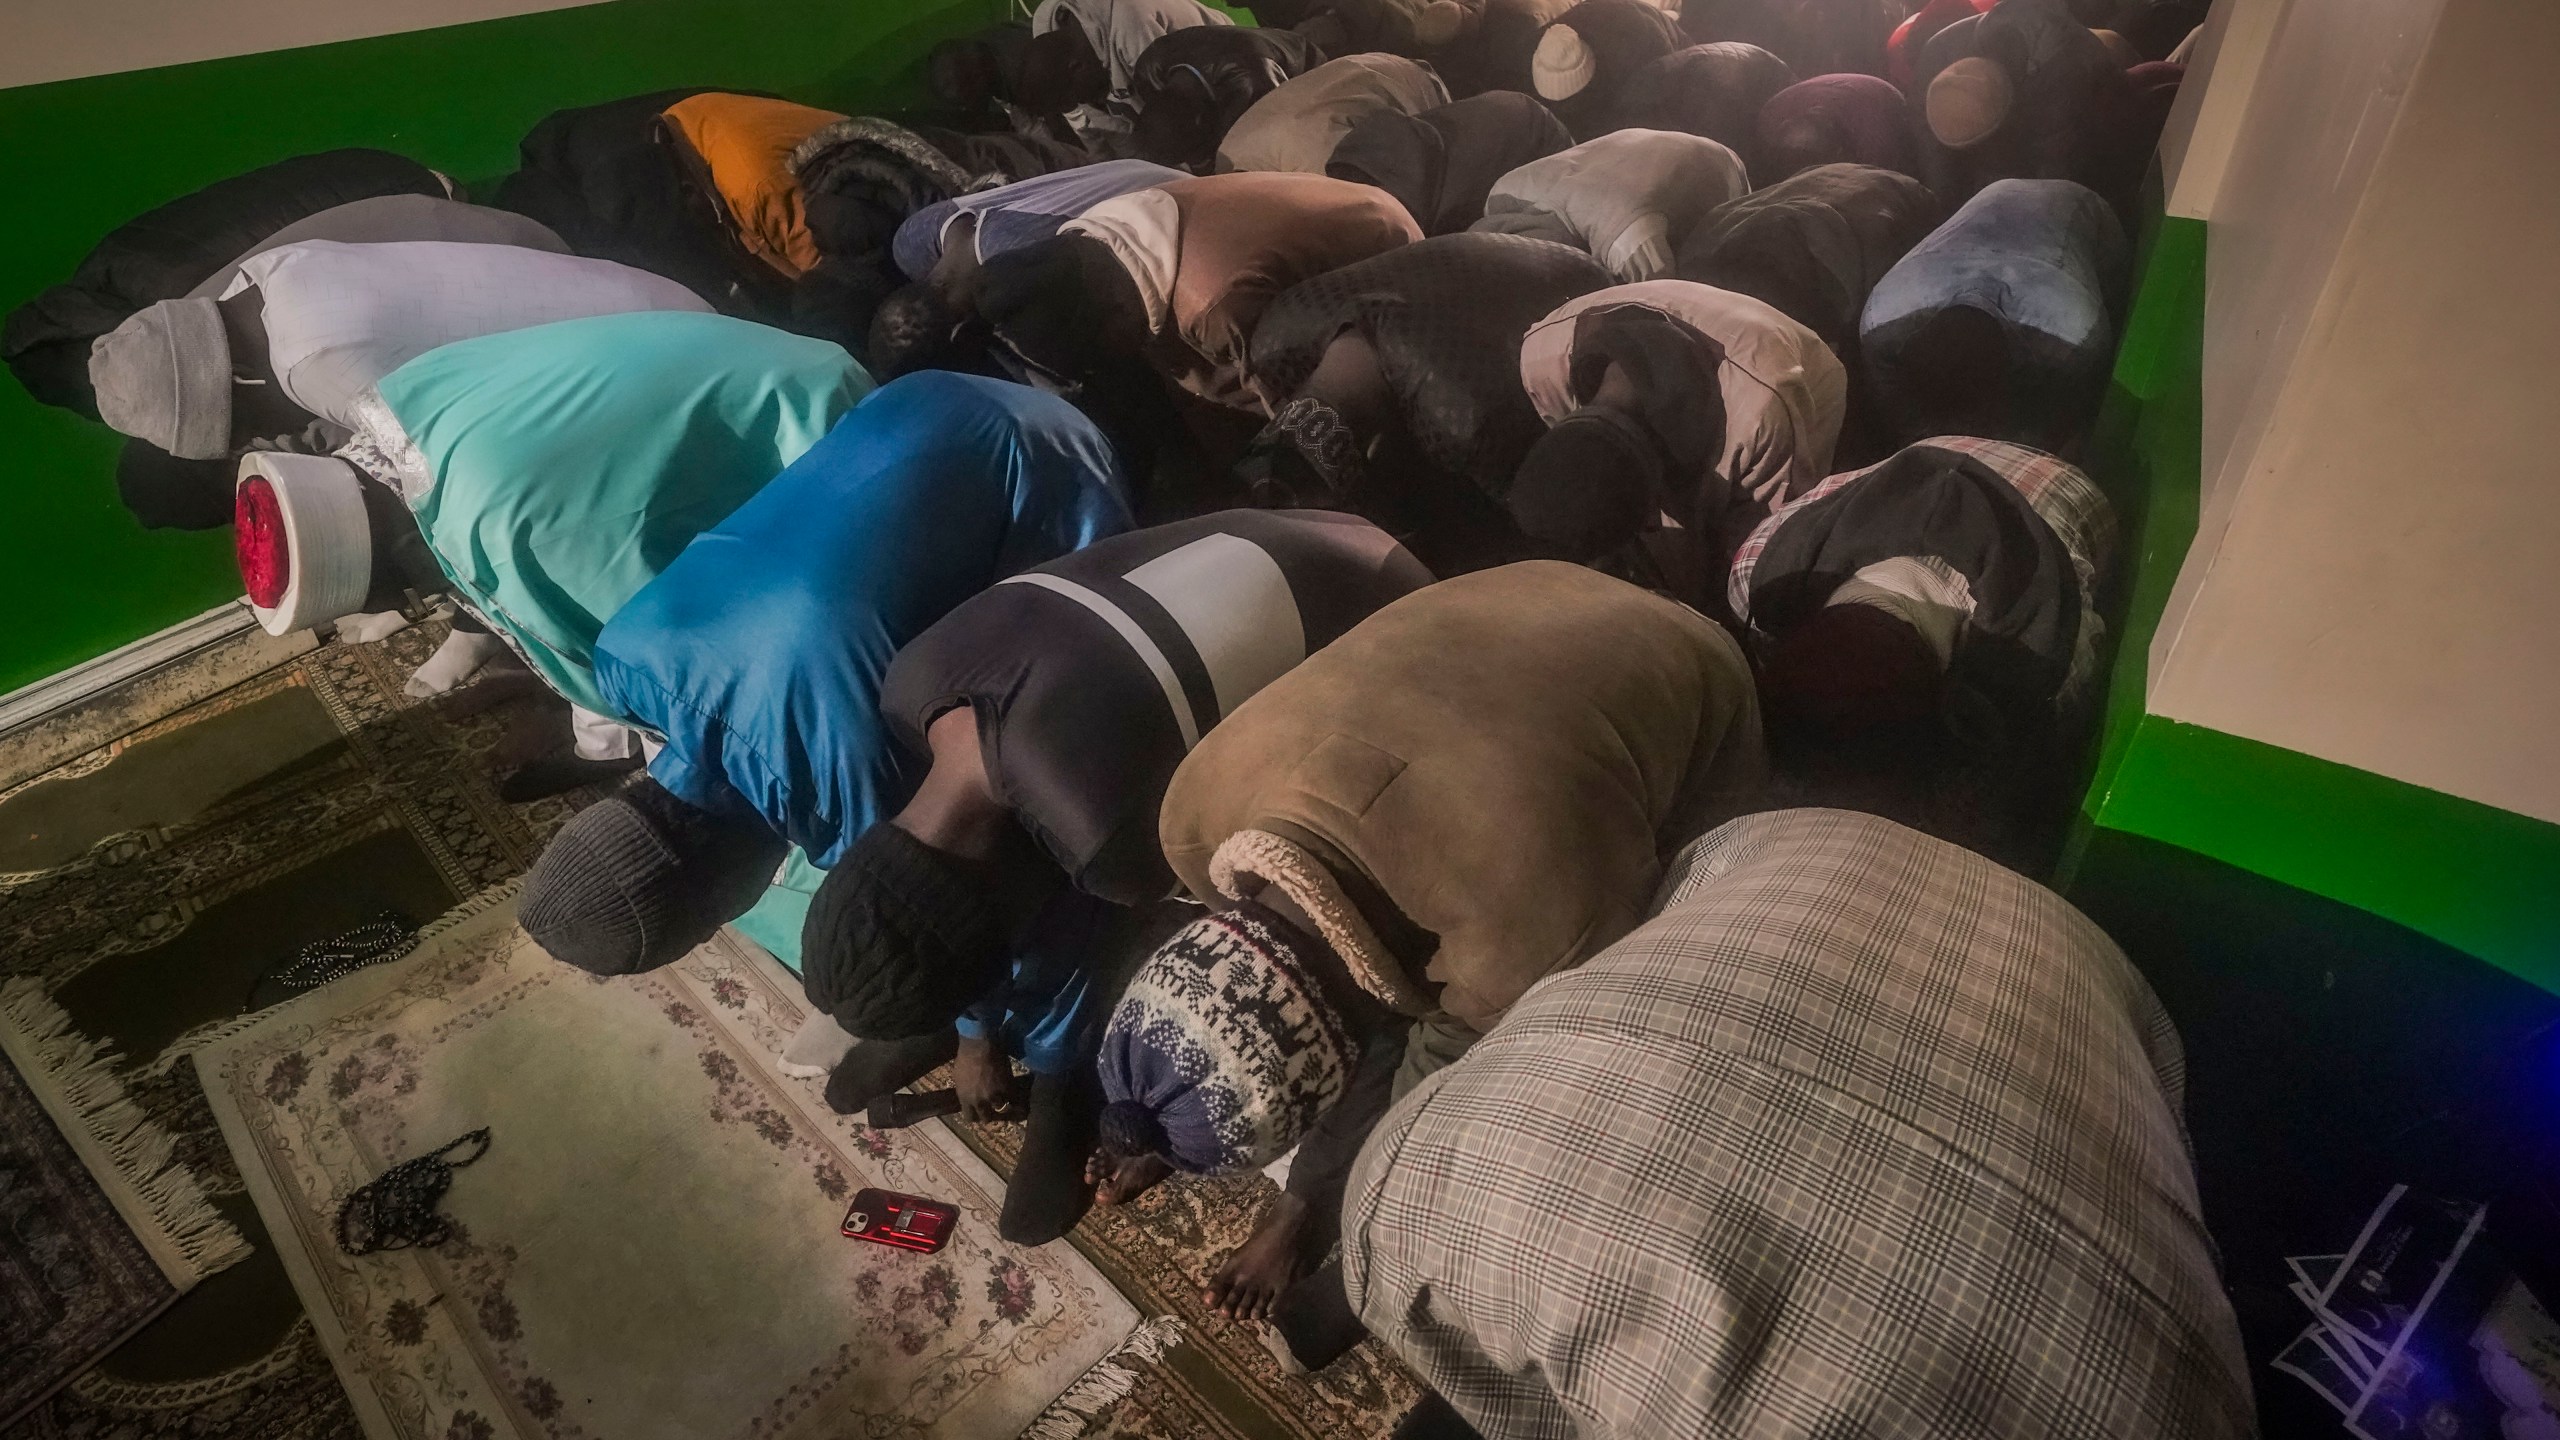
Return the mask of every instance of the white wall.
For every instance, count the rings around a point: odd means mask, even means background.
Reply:
[[[2152,711],[2551,821],[2560,821],[2560,404],[2560,91],[2549,79],[2560,52],[2560,4],[2506,0],[2303,0],[2283,17],[2209,221],[2204,432],[2206,516],[2152,655]]]
[[[2207,219],[2227,170],[2271,40],[2293,0],[2224,0],[2212,6],[2190,48],[2186,71],[2158,148],[2165,181],[2164,209],[2170,216]]]
[[[415,30],[590,3],[597,0],[0,0],[0,88],[10,87]],[[853,3],[895,3],[899,0],[849,0]]]

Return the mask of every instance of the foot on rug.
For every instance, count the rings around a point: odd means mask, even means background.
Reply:
[[[404,693],[412,698],[425,698],[446,693],[459,687],[491,662],[509,653],[504,642],[492,633],[457,630],[451,632],[439,649],[415,671],[404,687]]]
[[[334,627],[335,637],[343,643],[363,644],[374,643],[406,629],[412,622],[408,616],[397,610],[352,615],[339,620]]]
[[[1310,1228],[1311,1210],[1306,1199],[1282,1191],[1245,1243],[1229,1256],[1212,1275],[1202,1294],[1205,1305],[1233,1319],[1267,1319],[1282,1296],[1306,1269],[1303,1243]]]
[[[784,1074],[796,1078],[814,1079],[830,1075],[857,1043],[828,1013],[814,1011],[786,1047],[776,1067]]]
[[[896,1041],[868,1040],[854,1045],[831,1070],[825,1090],[826,1103],[838,1114],[850,1115],[865,1111],[873,1100],[903,1088],[952,1059],[957,1052],[958,1034],[947,1030],[941,1034]]]
[[[638,759],[594,761],[569,757],[557,757],[532,761],[506,775],[497,785],[499,798],[510,804],[521,804],[566,793],[629,773],[642,765]]]

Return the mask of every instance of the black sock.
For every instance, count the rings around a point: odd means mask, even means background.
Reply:
[[[938,1034],[902,1040],[866,1040],[858,1042],[829,1075],[825,1095],[830,1108],[842,1115],[864,1112],[873,1100],[902,1088],[955,1057],[959,1040],[956,1031],[946,1029]]]
[[[1393,1434],[1392,1440],[1484,1440],[1483,1436],[1436,1391],[1425,1389],[1420,1400],[1399,1424]]]
[[[644,764],[640,759],[592,760],[573,756],[538,759],[505,776],[498,784],[499,797],[508,803],[519,804],[563,793],[629,773]]]
[[[1284,1291],[1272,1308],[1270,1321],[1299,1363],[1311,1372],[1322,1369],[1357,1346],[1369,1334],[1347,1298],[1338,1260],[1312,1271]]]

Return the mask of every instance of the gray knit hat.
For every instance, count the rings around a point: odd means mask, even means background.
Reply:
[[[759,823],[726,819],[688,804],[645,778],[621,794],[590,806],[561,828],[530,871],[522,893],[518,920],[525,932],[554,957],[598,975],[622,975],[655,969],[678,960],[753,905],[768,885],[788,846]]]
[[[216,302],[206,297],[163,300],[137,312],[114,331],[92,342],[90,373],[101,418],[118,432],[142,439],[181,459],[218,460],[230,454],[232,362],[228,337]]]

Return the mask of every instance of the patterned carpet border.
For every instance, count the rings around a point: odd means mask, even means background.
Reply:
[[[82,853],[39,870],[0,873],[0,976],[16,1000],[31,986],[45,1000],[99,964],[169,944],[213,908],[287,879],[314,862],[393,831],[407,834],[452,895],[471,895],[522,871],[557,826],[591,796],[576,793],[515,806],[498,799],[492,778],[529,721],[520,707],[460,710],[401,693],[409,674],[441,643],[447,627],[429,622],[367,645],[329,645],[290,657],[240,683],[0,791],[2,801],[36,786],[94,778],[129,752],[298,689],[319,705],[342,743],[322,755],[279,755],[271,772],[186,816],[104,836]],[[14,1425],[0,1428],[3,1440],[345,1440],[356,1430],[348,1403],[307,1319],[294,1319],[259,1351],[151,1383],[123,1378],[109,1361],[75,1378]],[[200,1195],[240,1195],[243,1186],[190,1064],[192,1051],[236,1026],[231,1013],[192,1016],[179,1040],[147,1055],[92,1054],[95,1071],[121,1085],[124,1100],[174,1142],[170,1174],[190,1177]],[[212,1303],[228,1317],[233,1302],[209,1292],[180,1300],[179,1309]]]
[[[178,1294],[248,1255],[248,1242],[211,1204],[202,1186],[178,1159],[175,1138],[131,1099],[119,1074],[120,1058],[104,1046],[76,1034],[67,1015],[31,977],[0,984],[0,1049],[61,1132],[76,1155]]]

